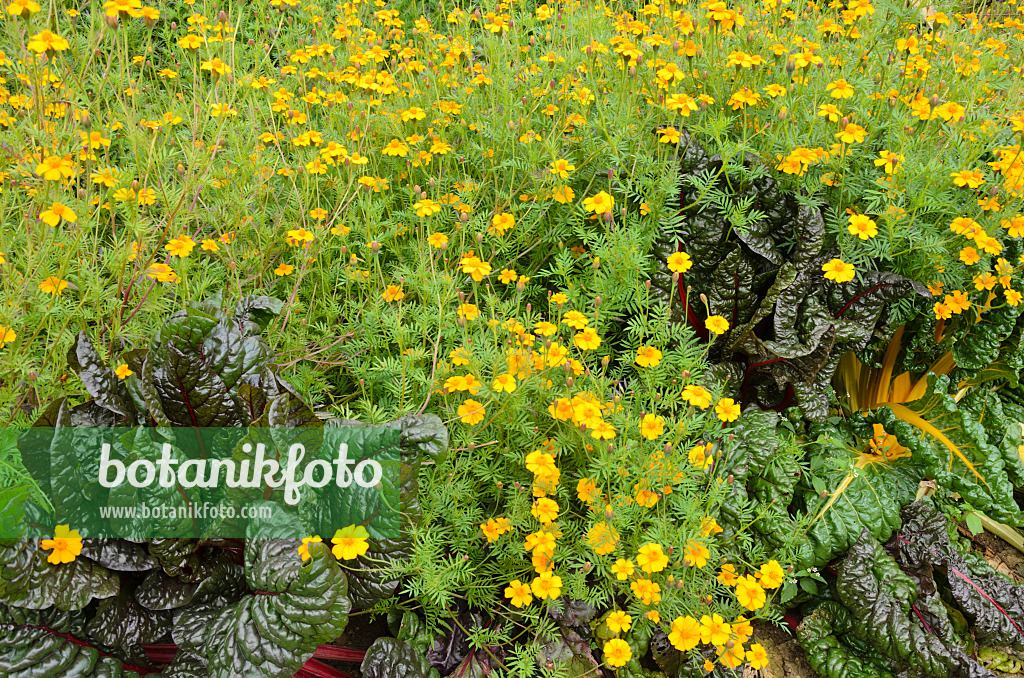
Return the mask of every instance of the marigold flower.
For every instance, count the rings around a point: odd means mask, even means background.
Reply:
[[[754,670],[759,670],[768,665],[769,659],[766,650],[761,644],[756,643],[751,645],[745,656],[746,660]]]
[[[361,525],[351,525],[337,530],[332,540],[332,553],[338,560],[353,560],[365,554],[369,548],[368,538],[369,534],[365,527]]]
[[[43,30],[31,37],[28,42],[27,46],[29,50],[41,54],[51,52],[60,52],[68,49],[69,45],[68,41],[62,37],[47,30]]]
[[[588,327],[574,336],[574,344],[582,350],[596,350],[601,344],[601,339],[594,329]]]
[[[584,199],[583,204],[585,209],[596,214],[602,214],[611,212],[614,206],[614,197],[602,190],[594,196]]]
[[[45,293],[57,296],[62,296],[63,290],[67,288],[69,284],[66,280],[63,280],[56,276],[50,276],[43,281],[39,286],[39,289]]]
[[[128,364],[122,363],[117,368],[115,371],[115,375],[122,380],[135,373],[126,365]]]
[[[660,585],[648,579],[637,579],[630,584],[630,588],[634,595],[645,605],[653,605],[661,602],[661,590]]]
[[[705,320],[705,328],[709,331],[717,335],[723,334],[729,330],[729,322],[722,315],[712,315]]]
[[[82,539],[77,530],[70,530],[68,525],[57,525],[55,529],[55,535],[53,539],[44,539],[39,543],[42,550],[53,550],[48,556],[47,561],[52,564],[63,564],[73,562],[82,551]]]
[[[840,283],[848,282],[854,278],[855,274],[855,267],[837,258],[834,258],[822,266],[822,270],[825,278]]]
[[[505,588],[504,593],[505,597],[510,599],[510,602],[514,607],[521,608],[531,603],[533,598],[531,594],[531,588],[527,585],[523,584],[520,580],[513,580],[508,587]]]
[[[311,558],[311,554],[309,552],[309,543],[322,543],[322,538],[319,536],[304,537],[301,544],[297,550],[300,557],[303,562]]]
[[[750,610],[757,610],[764,606],[766,599],[766,594],[764,590],[750,574],[739,578],[735,587],[738,602],[744,607]]]
[[[634,565],[631,560],[619,558],[611,567],[611,572],[616,575],[616,579],[620,581],[624,581],[633,575],[634,571]]]
[[[690,567],[702,568],[707,564],[707,560],[710,556],[710,551],[704,544],[695,540],[689,540],[685,547],[685,557],[689,562]]]
[[[614,633],[618,633],[627,632],[631,627],[632,618],[625,612],[621,610],[617,610],[607,615],[605,622],[609,629]]]
[[[845,144],[859,143],[863,142],[866,137],[866,130],[859,125],[850,123],[834,136]]]
[[[467,399],[458,407],[458,414],[461,422],[470,425],[474,425],[482,421],[486,412],[484,405],[472,399]]]
[[[664,419],[651,413],[647,413],[643,418],[639,426],[642,436],[652,441],[664,433]]]
[[[715,407],[716,416],[722,421],[728,423],[737,420],[740,414],[740,406],[731,398],[722,398]]]
[[[625,666],[632,658],[632,652],[630,646],[626,641],[619,638],[614,638],[606,642],[603,647],[604,658],[606,663],[610,666],[614,668]]]
[[[479,282],[491,273],[491,267],[490,263],[481,260],[475,256],[463,257],[460,263],[462,268],[462,272],[471,276],[474,281]]]
[[[760,583],[762,587],[769,589],[775,589],[782,585],[784,578],[784,572],[779,563],[775,560],[771,560],[760,567]]]
[[[689,255],[684,252],[676,252],[668,257],[668,267],[671,272],[684,273],[692,267],[693,263]]]
[[[878,232],[876,222],[867,216],[856,214],[849,216],[849,220],[848,229],[850,233],[857,236],[862,240],[867,240],[876,236]]]
[[[693,406],[704,410],[710,406],[712,396],[707,390],[700,386],[691,384],[684,387],[681,396],[683,400]]]
[[[656,573],[662,571],[668,565],[668,556],[664,553],[660,544],[654,543],[647,543],[639,548],[638,554],[636,559],[637,563],[644,572],[649,573]]]
[[[530,585],[533,594],[540,600],[547,598],[552,600],[557,599],[560,595],[562,582],[560,577],[549,572],[544,572],[533,579]]]
[[[701,625],[697,620],[690,616],[678,617],[672,622],[671,630],[668,637],[669,641],[674,648],[682,652],[688,651],[696,647],[701,641]]]
[[[8,343],[12,343],[16,340],[17,336],[16,332],[13,329],[0,325],[0,350]]]
[[[649,346],[640,346],[637,350],[637,355],[634,362],[641,367],[656,367],[660,364],[662,357],[662,352],[657,348]]]

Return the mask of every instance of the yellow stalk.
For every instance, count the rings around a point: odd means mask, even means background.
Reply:
[[[824,514],[830,508],[845,491],[854,478],[854,471],[851,470],[848,474],[832,494],[828,502],[818,513],[812,522],[812,524],[818,521]]]
[[[890,383],[892,379],[893,368],[901,346],[901,342],[904,330],[904,326],[901,325],[896,331],[889,343],[883,358],[881,377],[878,384],[875,397],[871,402],[869,406],[879,402],[884,402],[890,400]]]
[[[952,470],[953,455],[959,458],[964,465],[987,487],[985,479],[959,449],[957,445],[953,444],[938,428],[904,405],[897,403],[884,403],[880,406],[887,406],[902,420],[914,426],[937,439],[951,452],[950,463],[950,470]]]

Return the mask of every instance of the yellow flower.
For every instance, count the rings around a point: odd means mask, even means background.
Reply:
[[[620,609],[609,614],[605,622],[610,630],[616,634],[629,631],[631,627],[632,618],[625,612]]]
[[[220,250],[220,247],[215,240],[211,239],[203,239],[201,245],[201,249],[205,251],[216,252]]]
[[[392,285],[388,285],[382,296],[388,303],[405,298],[404,290],[400,286]]]
[[[602,520],[589,529],[587,535],[587,543],[594,552],[599,555],[606,555],[614,550],[619,540],[619,535],[615,528]]]
[[[467,399],[458,407],[458,414],[462,422],[469,425],[475,425],[483,420],[486,410],[484,405],[472,399]]]
[[[57,52],[63,51],[69,49],[69,44],[66,39],[47,30],[44,30],[31,37],[27,45],[29,50],[40,54],[52,51]]]
[[[82,540],[77,530],[69,530],[69,525],[57,525],[55,529],[55,537],[51,539],[42,539],[39,546],[44,550],[54,551],[47,557],[47,561],[52,564],[63,564],[73,562],[82,551]]]
[[[953,313],[952,309],[946,304],[942,302],[936,302],[933,307],[933,309],[936,319],[942,320],[951,318]]]
[[[481,524],[481,528],[485,535],[489,543],[496,541],[499,537],[511,528],[510,521],[503,517],[488,519],[485,523]]]
[[[319,536],[310,536],[302,539],[302,543],[297,549],[302,561],[304,562],[310,558],[309,547],[309,543],[322,543],[322,538]]]
[[[834,258],[822,266],[822,270],[825,278],[840,283],[848,282],[854,278],[855,274],[855,270],[854,266],[845,262],[838,258]]]
[[[549,572],[544,572],[532,580],[530,586],[533,594],[540,600],[547,598],[553,600],[559,598],[561,589],[562,582],[560,577]]]
[[[39,286],[39,289],[45,293],[61,296],[64,289],[68,287],[69,283],[56,276],[50,276],[43,281]]]
[[[848,144],[855,143],[859,143],[863,142],[866,136],[866,130],[859,125],[850,123],[844,129],[837,133],[836,133],[835,137],[844,143]]]
[[[515,271],[511,269],[503,269],[499,276],[499,280],[504,284],[508,284],[512,283],[516,281],[518,277]]]
[[[767,563],[763,564],[760,568],[760,583],[764,588],[773,589],[777,588],[782,585],[784,578],[784,573],[782,568],[776,560],[771,560]]]
[[[656,573],[662,571],[668,565],[668,556],[663,553],[662,546],[656,543],[650,543],[640,546],[636,560],[638,564],[645,573]]]
[[[848,229],[850,233],[857,236],[863,240],[867,240],[876,236],[878,232],[876,222],[865,215],[856,215],[849,215],[849,219]]]
[[[683,400],[693,406],[701,409],[705,409],[709,407],[711,403],[711,395],[707,390],[700,386],[691,384],[684,387],[681,396]]]
[[[972,170],[964,170],[950,174],[953,180],[955,185],[959,187],[967,187],[971,189],[977,188],[984,182],[984,178],[982,174],[979,170],[974,169]]]
[[[31,15],[40,11],[41,6],[32,0],[14,0],[7,7],[7,11],[10,15],[19,17],[26,19]]]
[[[722,315],[715,315],[708,317],[705,321],[705,328],[709,331],[717,335],[721,335],[728,331],[729,327],[729,322]]]
[[[569,161],[562,159],[558,159],[552,162],[549,172],[560,178],[567,178],[569,173],[575,169],[575,166],[570,164]]]
[[[853,87],[844,79],[839,79],[826,85],[826,90],[831,91],[831,98],[844,99],[851,98],[854,93]]]
[[[631,560],[619,558],[616,561],[611,568],[611,572],[616,575],[616,579],[620,581],[624,581],[633,575],[634,571],[634,565]]]
[[[68,158],[55,156],[49,156],[36,166],[35,173],[48,181],[57,181],[75,176],[76,172],[75,167],[75,163]]]
[[[762,608],[766,601],[766,594],[764,590],[751,575],[745,575],[737,581],[735,589],[738,602],[744,607],[752,611]]]
[[[634,595],[645,605],[653,605],[659,603],[661,600],[660,590],[661,591],[660,585],[648,579],[637,579],[630,584],[630,588]]]
[[[75,222],[78,216],[68,207],[62,203],[58,202],[54,202],[50,208],[39,215],[40,219],[45,223],[52,227],[56,227],[61,219],[70,222]]]
[[[447,245],[448,239],[447,235],[440,233],[432,233],[428,239],[428,243],[433,247],[439,249],[444,247]]]
[[[722,398],[715,407],[716,416],[722,421],[727,423],[737,420],[740,414],[740,406],[731,398]]]
[[[514,607],[521,608],[532,603],[532,597],[530,587],[524,584],[519,580],[513,580],[508,587],[506,587],[504,593],[505,597],[509,598],[511,603]]]
[[[688,651],[696,647],[701,641],[701,625],[697,620],[689,616],[684,617],[677,617],[672,623],[671,629],[668,638],[673,647],[678,650],[684,652]]]
[[[488,231],[489,234],[501,236],[515,225],[515,219],[513,215],[509,213],[502,213],[494,215],[491,225]]]
[[[596,214],[602,214],[611,212],[614,205],[614,198],[604,190],[592,197],[585,198],[583,204],[585,209]]]
[[[730,563],[726,563],[721,566],[720,572],[717,578],[720,583],[727,586],[733,586],[738,579],[734,565]]]
[[[689,255],[684,252],[676,252],[668,257],[668,267],[671,272],[684,273],[692,267],[692,261]]]
[[[490,263],[481,260],[475,256],[461,258],[460,264],[462,268],[462,272],[470,275],[475,282],[479,282],[491,273],[491,267]]]
[[[458,316],[470,321],[472,321],[478,318],[480,313],[478,307],[474,304],[464,303],[459,306],[457,310]]]
[[[629,645],[626,641],[619,638],[614,638],[606,642],[603,647],[604,658],[608,665],[615,668],[624,666],[632,659],[632,652]]]
[[[115,374],[118,378],[123,380],[134,373],[127,364],[123,363],[116,368]]]
[[[601,345],[601,339],[593,328],[587,328],[574,336],[574,344],[582,350],[595,350]]]
[[[750,646],[745,656],[746,660],[754,670],[759,670],[768,665],[769,659],[765,649],[761,644],[755,643]]]
[[[718,613],[711,616],[703,615],[700,621],[701,625],[701,642],[706,644],[723,645],[729,641],[732,630],[731,625],[724,622],[724,620]]]
[[[368,540],[369,534],[364,526],[351,525],[338,530],[332,539],[332,553],[337,559],[352,560],[365,554],[369,548]]]
[[[169,252],[171,256],[182,257],[188,257],[195,246],[195,242],[189,235],[185,235],[171,240],[165,245],[165,249]]]
[[[496,377],[493,383],[493,388],[499,392],[505,391],[503,392],[513,393],[517,387],[515,379],[511,374],[505,373]]]
[[[657,367],[660,363],[662,357],[662,353],[658,348],[647,346],[640,346],[637,350],[637,356],[634,363],[642,367]]]
[[[293,271],[295,266],[288,264],[283,263],[274,269],[274,274],[280,277],[290,275]]]
[[[0,350],[8,343],[13,343],[17,337],[16,333],[13,329],[0,325]]]
[[[535,500],[531,508],[531,513],[542,525],[547,525],[557,519],[559,508],[558,504],[554,500],[544,497]]]
[[[685,557],[687,564],[691,567],[703,568],[707,564],[707,560],[710,556],[710,550],[703,544],[694,540],[689,540],[685,547]]]
[[[663,434],[664,430],[664,419],[651,413],[647,413],[643,418],[640,424],[641,435],[649,440],[653,440]]]

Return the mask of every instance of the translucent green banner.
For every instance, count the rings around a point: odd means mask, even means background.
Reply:
[[[300,428],[252,427],[220,428],[97,428],[79,427],[3,429],[0,433],[0,445],[16,447],[23,463],[40,490],[22,486],[0,489],[0,537],[51,537],[56,525],[68,525],[83,537],[162,538],[297,538],[315,534],[330,534],[349,525],[363,525],[372,537],[396,538],[399,532],[400,502],[401,432],[397,427],[335,426]]]

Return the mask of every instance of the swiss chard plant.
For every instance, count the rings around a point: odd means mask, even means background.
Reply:
[[[826,279],[821,267],[837,254],[827,236],[820,202],[782,190],[764,163],[751,154],[738,161],[707,153],[696,139],[684,132],[680,145],[681,186],[678,211],[661,233],[653,252],[662,265],[653,281],[663,303],[674,305],[674,320],[687,323],[711,343],[710,357],[719,376],[730,380],[732,391],[744,402],[775,409],[798,403],[809,418],[822,421],[828,413],[830,381],[844,353],[862,350],[883,329],[888,305],[897,300],[932,296],[922,284],[891,272],[866,270],[843,282]],[[719,315],[729,323],[726,333],[708,333],[704,320]],[[683,251],[689,258],[687,270],[672,274],[671,256]]]
[[[839,564],[834,586],[837,600],[823,603],[801,623],[798,636],[815,671],[828,678],[898,675],[978,678],[995,675],[978,662],[976,647],[1003,647],[1018,651],[1024,648],[1024,589],[998,574],[977,554],[962,555],[950,541],[947,518],[927,503],[917,501],[901,509],[902,527],[883,545],[866,530]]]
[[[408,529],[418,521],[417,477],[422,461],[440,459],[447,447],[447,430],[435,415],[409,416],[378,427],[318,416],[276,372],[273,353],[260,335],[261,325],[281,304],[269,298],[248,298],[227,314],[212,303],[197,304],[171,316],[146,349],[130,351],[120,357],[132,374],[110,367],[83,331],[67,356],[92,398],[74,406],[66,397],[49,405],[28,433],[31,451],[49,450],[52,454],[24,454],[25,464],[53,505],[44,509],[21,497],[26,518],[20,526],[74,523],[83,493],[93,502],[198,501],[203,495],[183,493],[176,487],[149,495],[116,496],[121,488],[105,489],[97,483],[97,460],[78,446],[67,446],[69,435],[111,426],[128,431],[123,440],[141,439],[139,432],[154,429],[168,435],[184,429],[234,428],[253,431],[298,428],[313,435],[327,427],[344,427],[353,441],[375,435],[399,441],[398,493],[402,524],[396,536],[369,536],[365,555],[340,562],[323,543],[290,538],[270,539],[265,535],[332,533],[344,511],[345,495],[319,498],[269,525],[250,520],[244,539],[204,538],[179,539],[130,537],[154,526],[130,521],[108,526],[130,538],[70,539],[81,547],[67,559],[53,558],[36,538],[0,538],[0,675],[29,677],[96,676],[161,673],[170,678],[201,676],[292,676],[311,660],[318,647],[342,635],[354,604],[365,609],[392,595],[397,584],[387,567],[408,551]]]

